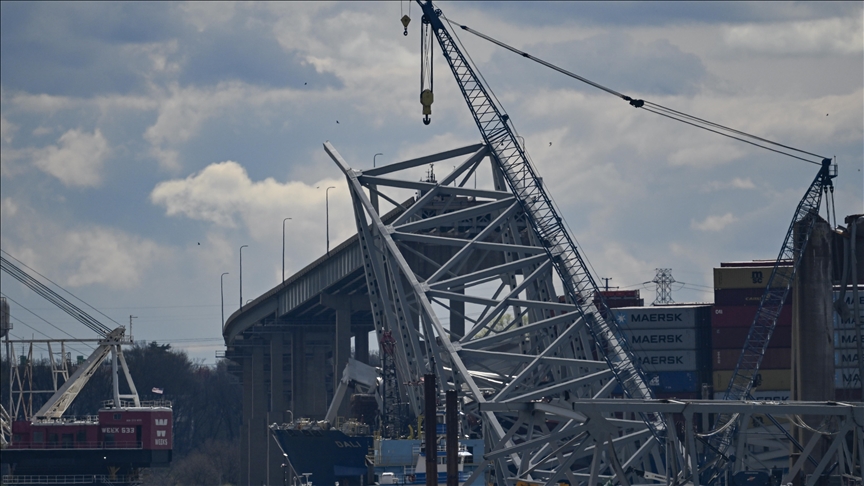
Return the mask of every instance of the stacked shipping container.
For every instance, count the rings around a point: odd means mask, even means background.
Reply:
[[[773,268],[764,262],[732,262],[721,264],[721,268],[714,268],[715,304],[711,320],[711,355],[715,398],[722,398],[729,384]],[[789,397],[791,386],[791,342],[792,306],[791,291],[778,318],[777,323],[760,367],[761,383],[753,392],[755,398]],[[779,267],[779,272],[792,272],[790,267]]]
[[[852,290],[850,286],[846,291],[844,299],[849,309],[849,316],[844,320],[835,310],[834,315],[835,378],[836,398],[843,400],[861,400],[861,384],[858,364],[857,335],[855,324]],[[864,318],[864,289],[859,288],[859,306],[861,314],[860,318]],[[839,300],[841,291],[835,288],[834,293],[834,301]]]
[[[711,375],[710,354],[703,352],[710,347],[710,335],[711,305],[683,305],[681,306],[629,307],[612,309],[613,317],[626,337],[636,358],[647,375],[648,383],[657,397],[699,398],[702,383],[710,383]]]

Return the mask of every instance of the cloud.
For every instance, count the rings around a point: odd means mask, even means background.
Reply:
[[[122,288],[132,288],[137,285],[143,273],[152,266],[153,262],[160,255],[160,247],[154,242],[110,228],[97,227],[84,230],[67,232],[62,238],[63,260],[67,262],[79,262],[71,275],[67,277],[67,284],[74,287],[88,285],[99,284]]]
[[[728,189],[735,189],[748,190],[755,189],[756,186],[749,177],[744,179],[737,177],[729,181],[712,181],[706,184],[705,190],[710,191],[716,191]]]
[[[0,140],[5,143],[11,143],[14,135],[18,127],[4,117],[0,115]]]
[[[710,231],[714,232],[723,230],[727,226],[737,221],[737,218],[730,213],[727,213],[721,216],[708,216],[704,221],[700,222],[691,221],[691,228],[703,231]]]
[[[835,18],[806,21],[777,23],[768,25],[760,24],[735,25],[726,28],[723,37],[725,42],[731,47],[759,53],[789,55],[812,54],[856,54],[864,51],[864,31],[859,15],[857,17]]]
[[[344,181],[329,179],[310,185],[298,182],[281,183],[272,178],[256,181],[251,180],[245,168],[233,160],[211,164],[201,171],[186,178],[159,182],[152,191],[150,197],[152,204],[165,207],[167,216],[184,216],[190,219],[208,222],[223,228],[236,228],[244,225],[254,239],[270,238],[282,231],[277,222],[288,216],[293,218],[292,229],[299,234],[303,234],[304,228],[321,227],[321,218],[324,214],[324,188],[332,185],[338,187],[329,194],[332,224],[338,220],[350,233],[351,227],[343,224],[352,221],[347,191],[343,189]]]
[[[81,187],[95,187],[101,183],[102,177],[100,172],[110,151],[107,141],[98,128],[92,135],[79,130],[75,129],[66,132],[58,140],[58,144],[34,151],[33,156],[34,164],[41,170],[61,180],[66,186]]]
[[[4,198],[0,207],[3,217],[22,213],[17,219],[14,234],[3,234],[3,247],[12,255],[50,276],[63,286],[78,287],[93,285],[104,285],[113,290],[137,287],[147,271],[153,267],[155,262],[170,254],[169,250],[151,240],[113,228],[100,225],[80,225],[74,229],[64,229],[49,218],[38,221],[34,218],[24,217],[24,214],[33,214],[33,208],[20,206],[9,198]]]
[[[13,217],[17,214],[18,210],[18,206],[11,198],[7,197],[0,200],[0,217],[5,218]]]

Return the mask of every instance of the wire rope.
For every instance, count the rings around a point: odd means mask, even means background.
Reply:
[[[710,132],[753,145],[760,148],[793,158],[821,166],[821,161],[817,162],[785,151],[769,147],[763,144],[771,145],[802,154],[824,159],[826,157],[774,141],[720,124],[645,100],[632,98],[611,88],[598,83],[513,47],[467,26],[451,20],[441,15],[453,28],[454,25],[481,38],[537,63],[573,78],[626,101],[633,107],[642,109]],[[744,139],[749,138],[754,141]]]
[[[23,262],[16,258],[7,251],[0,249],[0,252],[4,253],[14,260],[54,285],[91,309],[109,320],[118,326],[120,326],[120,324],[110,317],[77,296],[47,277],[43,275]]]

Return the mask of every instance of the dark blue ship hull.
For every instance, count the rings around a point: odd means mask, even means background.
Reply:
[[[297,474],[311,473],[310,481],[315,485],[332,486],[338,480],[341,485],[350,484],[362,484],[360,477],[367,474],[366,457],[373,446],[373,436],[349,436],[338,430],[294,430],[270,429],[279,446],[288,459]]]

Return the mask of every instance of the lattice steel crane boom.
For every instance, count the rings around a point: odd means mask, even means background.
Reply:
[[[831,158],[822,160],[821,168],[798,205],[785,237],[749,331],[743,349],[724,395],[724,400],[743,400],[747,398],[756,378],[778,318],[789,292],[818,217],[823,193],[833,186],[832,180],[836,175],[836,165],[832,165]],[[722,433],[712,437],[713,446],[719,451],[725,452],[734,440],[738,427],[733,424]],[[721,415],[718,420],[717,427],[722,427],[735,419],[730,415]],[[718,453],[718,459],[723,456]]]
[[[593,295],[601,295],[598,287],[576,245],[566,230],[550,198],[508,123],[508,118],[495,103],[459,48],[439,17],[441,13],[430,1],[417,0],[423,11],[421,42],[423,49],[422,58],[423,72],[421,76],[423,93],[431,92],[431,33],[435,36],[482,136],[498,163],[508,184],[518,199],[529,220],[529,224],[542,242],[555,269],[564,284],[567,295],[576,306],[579,314],[584,320],[604,359],[628,396],[635,398],[653,398],[652,392],[624,336],[614,321],[605,319],[610,314],[592,304]],[[662,435],[666,429],[660,417],[645,417],[646,422],[656,436]],[[432,97],[428,93],[423,101],[426,116],[427,101]]]
[[[121,404],[121,399],[130,399],[136,406],[140,406],[140,400],[122,351],[122,345],[131,343],[125,336],[125,327],[119,326],[112,330],[65,298],[55,292],[22,269],[0,255],[0,268],[8,274],[98,334],[100,339],[99,345],[93,352],[35,414],[33,418],[61,418],[65,412],[108,356],[112,356],[113,397],[115,406],[119,408]],[[122,369],[130,390],[130,394],[119,394],[118,364]]]

